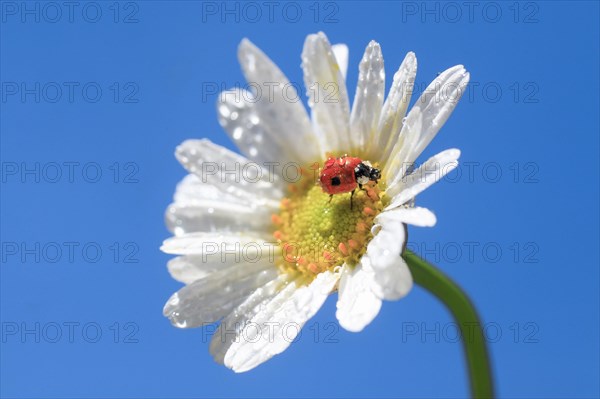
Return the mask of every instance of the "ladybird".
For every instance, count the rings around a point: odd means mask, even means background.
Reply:
[[[381,178],[381,174],[380,170],[373,167],[368,161],[364,161],[356,157],[345,156],[337,158],[329,158],[326,162],[321,172],[319,181],[324,192],[330,195],[330,202],[333,194],[347,193],[352,192],[350,202],[352,209],[352,198],[357,187],[362,190],[362,186],[366,184],[370,181],[377,183],[377,180]]]

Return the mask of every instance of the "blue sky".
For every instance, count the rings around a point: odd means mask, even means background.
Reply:
[[[418,198],[418,203],[435,211],[439,222],[434,229],[410,228],[408,245],[442,268],[471,295],[485,322],[500,397],[599,397],[599,113],[599,11],[598,2],[359,2],[274,2],[231,3],[186,1],[84,2],[71,6],[58,3],[1,1],[1,133],[1,313],[0,392],[3,397],[462,397],[468,393],[460,344],[456,342],[452,321],[443,307],[419,287],[401,302],[385,303],[379,317],[359,335],[343,331],[335,321],[335,297],[330,299],[289,350],[253,371],[239,376],[213,362],[208,353],[207,331],[174,329],[162,315],[163,302],[181,285],[169,278],[159,244],[169,235],[162,218],[177,182],[185,173],[173,156],[174,148],[185,139],[205,137],[233,149],[215,118],[215,89],[245,84],[236,59],[236,45],[246,36],[265,51],[294,82],[301,82],[300,55],[305,35],[323,30],[333,43],[345,42],[351,48],[347,82],[353,99],[360,57],[370,39],[381,43],[386,64],[387,85],[408,50],[416,53],[420,64],[416,82],[421,88],[447,67],[463,63],[471,73],[470,90],[424,156],[455,146],[462,150],[460,169]]]

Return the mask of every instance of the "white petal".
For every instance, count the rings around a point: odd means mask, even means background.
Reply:
[[[343,44],[335,44],[331,46],[333,52],[341,73],[345,80],[347,72],[348,64],[349,50],[347,45]]]
[[[322,136],[321,151],[342,151],[350,136],[349,121],[349,102],[345,84],[340,68],[334,56],[330,45],[325,35],[321,33],[309,35],[306,39],[302,55],[302,65],[304,72],[304,79],[313,119],[319,127],[319,132]]]
[[[275,328],[281,328],[281,322],[276,320],[275,314],[290,300],[298,288],[296,281],[291,281],[278,289],[273,296],[273,287],[267,287],[263,300],[263,295],[248,299],[243,306],[236,308],[228,318],[229,324],[223,324],[221,331],[235,329],[235,333],[228,339],[224,339],[225,346],[215,351],[215,360],[238,372],[246,371],[250,368],[244,368],[244,362],[253,357],[258,359],[257,365],[269,359],[275,354],[263,353],[266,344],[262,341],[274,342]]]
[[[226,193],[222,191],[216,186],[201,182],[200,178],[194,174],[187,174],[177,185],[174,197],[174,203],[181,206],[192,206],[206,200],[218,200],[223,202],[241,205],[252,205],[252,201],[247,196],[241,197]],[[279,207],[274,205],[273,209],[277,209]],[[272,204],[277,206],[277,203]]]
[[[296,337],[305,323],[317,312],[335,286],[339,278],[339,273],[324,272],[318,275],[310,285],[297,287],[295,283],[291,283],[276,296],[262,307],[255,316],[250,319],[240,331],[241,339],[231,345],[224,357],[224,364],[235,371],[240,372],[248,371],[286,349]]]
[[[261,235],[237,232],[225,233],[216,233],[198,232],[180,236],[172,237],[164,241],[160,249],[165,253],[179,255],[194,255],[217,256],[230,256],[240,260],[243,257],[253,260],[258,256],[261,258],[271,258],[274,252],[272,244],[275,240],[265,233]]]
[[[194,257],[200,262],[195,262],[191,261],[190,256],[179,256],[172,259],[167,263],[168,270],[172,278],[185,284],[190,284],[199,279],[205,277],[215,271],[213,270],[204,270],[202,267],[201,256]]]
[[[376,296],[373,291],[374,281],[374,274],[371,269],[367,270],[360,264],[353,269],[347,266],[343,267],[340,281],[338,289],[339,293],[336,316],[341,326],[345,329],[352,332],[361,332],[377,315],[381,307],[381,299]]]
[[[246,323],[254,317],[258,313],[263,310],[268,303],[291,281],[290,276],[283,274],[276,279],[257,289],[241,304],[226,317],[222,321],[211,340],[209,350],[211,354],[217,362],[223,364],[225,355],[233,343],[245,338],[241,336],[241,332]]]
[[[197,232],[266,232],[272,224],[270,216],[275,209],[270,207],[241,205],[215,200],[200,200],[191,205],[171,204],[167,209],[165,216],[167,228],[177,236]]]
[[[415,160],[436,135],[453,111],[464,93],[470,78],[470,74],[465,70],[463,66],[458,65],[442,73],[428,88],[414,106],[418,109],[414,111],[423,113],[423,125],[427,128],[421,132],[420,139],[415,151],[412,155],[411,162]]]
[[[182,328],[198,327],[206,323],[213,323],[228,314],[256,289],[277,277],[278,273],[276,267],[266,262],[241,264],[213,273],[182,288],[167,301],[163,310],[164,316],[168,317],[173,325]]]
[[[378,126],[378,133],[373,139],[368,142],[370,153],[377,156],[385,162],[386,162],[393,147],[400,138],[400,133],[403,125],[403,121],[412,95],[415,78],[417,71],[417,60],[414,52],[409,52],[405,57],[397,72],[394,75],[392,86],[383,106]]]
[[[252,162],[240,155],[213,143],[209,140],[187,140],[177,147],[176,156],[179,161],[190,173],[194,173],[203,184],[209,184],[217,188],[224,193],[239,198],[247,198],[258,205],[262,203],[278,206],[278,200],[283,194],[280,187],[283,181],[278,173],[264,168],[264,165]]]
[[[186,284],[190,284],[215,272],[233,266],[237,264],[231,256],[223,262],[218,258],[212,257],[203,259],[203,256],[199,255],[188,255],[186,256],[179,256],[172,259],[167,263],[168,270],[172,278]]]
[[[429,210],[421,207],[405,208],[395,208],[397,209],[388,210],[386,209],[375,218],[375,223],[384,224],[387,222],[392,222],[409,224],[422,227],[431,227],[435,225],[437,220],[435,214]]]
[[[238,51],[238,57],[246,78],[254,92],[256,101],[253,105],[258,119],[251,120],[252,124],[257,123],[264,129],[265,136],[255,143],[257,152],[260,153],[265,142],[269,141],[278,151],[272,155],[277,156],[269,161],[293,161],[305,164],[319,158],[320,152],[318,137],[313,133],[308,115],[294,87],[280,70],[261,50],[245,38],[240,44]],[[240,122],[239,116],[236,122]],[[230,121],[229,117],[224,121]],[[249,133],[253,131],[249,127]]]
[[[266,162],[283,162],[286,158],[287,154],[282,153],[280,145],[278,141],[274,140],[268,130],[268,126],[261,120],[258,109],[256,105],[259,100],[257,96],[249,91],[238,88],[234,88],[220,93],[217,103],[217,111],[219,122],[226,132],[242,153],[250,159],[256,161],[262,165]]]
[[[383,174],[388,177],[388,181],[396,179],[398,174],[404,170],[403,165],[413,163],[423,150],[431,141],[451,114],[465,90],[469,80],[469,75],[461,64],[443,72],[431,83],[410,111],[405,121],[400,136],[405,136],[403,140],[399,141],[393,148]]]
[[[412,287],[413,281],[408,267],[402,258],[401,254],[406,238],[405,224],[387,221],[381,227],[381,229],[370,242],[367,247],[367,252],[363,259],[363,264],[365,268],[371,267],[374,273],[374,282],[373,291],[379,298],[389,300],[396,300],[402,298],[409,292]]]
[[[460,150],[456,149],[448,149],[432,157],[411,174],[396,181],[391,183],[387,190],[388,195],[392,196],[392,200],[386,209],[391,209],[404,204],[436,182],[458,166],[458,159],[460,156]]]
[[[379,118],[382,109],[385,86],[385,77],[384,62],[380,46],[376,41],[371,41],[366,49],[360,64],[358,82],[350,119],[350,124],[352,136],[352,150],[363,150],[368,144],[378,128]]]
[[[383,173],[387,176],[388,186],[394,184],[401,178],[414,169],[414,164],[407,160],[417,144],[419,139],[419,135],[423,128],[423,116],[420,114],[415,116],[410,125],[404,124],[400,134],[385,164]]]

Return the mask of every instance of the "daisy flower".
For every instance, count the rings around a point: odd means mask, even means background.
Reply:
[[[407,239],[406,225],[433,226],[437,221],[432,211],[414,205],[414,197],[455,168],[461,151],[453,148],[439,153],[414,170],[413,164],[453,111],[470,77],[461,64],[440,73],[406,114],[418,65],[414,53],[408,53],[395,75],[389,92],[384,102],[385,76],[381,45],[371,40],[360,63],[358,85],[351,108],[345,83],[349,51],[345,45],[331,45],[323,32],[307,36],[302,54],[302,65],[311,114],[309,118],[294,86],[262,51],[245,38],[239,46],[238,57],[251,90],[235,89],[221,93],[217,106],[219,121],[243,156],[206,140],[187,140],[176,149],[176,157],[190,173],[177,187],[173,202],[166,211],[166,223],[175,236],[166,240],[161,249],[168,254],[179,255],[167,264],[172,277],[186,285],[168,299],[163,312],[176,327],[191,328],[221,321],[209,345],[214,359],[237,372],[248,371],[286,349],[331,293],[338,292],[336,317],[342,327],[350,331],[360,331],[376,317],[384,300],[399,300],[409,292],[414,282],[401,254]],[[357,157],[381,171],[381,177],[354,192],[329,196],[317,182],[325,160],[347,156]]]

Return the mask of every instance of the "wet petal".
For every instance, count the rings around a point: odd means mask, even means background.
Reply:
[[[273,265],[266,262],[259,262],[255,263],[241,264],[211,274],[184,287],[170,297],[165,305],[163,312],[164,316],[168,317],[174,326],[182,328],[197,327],[207,323],[213,323],[228,314],[255,290],[278,276],[277,270]]]
[[[405,225],[399,223],[387,221],[381,225],[381,229],[375,236],[368,245],[366,255],[362,257],[367,258],[364,262],[364,268],[371,267],[374,273],[374,282],[373,291],[379,298],[387,300],[397,300],[405,296],[409,292],[412,287],[413,281],[408,267],[401,256],[401,252],[405,243],[406,237]]]
[[[282,190],[283,180],[277,171],[266,168],[262,164],[255,163],[236,153],[213,143],[209,140],[187,140],[177,147],[176,156],[180,163],[191,173],[195,174],[203,184],[208,184],[217,188],[224,193],[239,198],[247,198],[258,205],[262,203],[278,206],[278,200],[284,195]]]
[[[350,119],[350,124],[352,136],[352,142],[351,142],[353,153],[357,153],[365,148],[370,142],[375,135],[378,128],[379,118],[382,109],[385,86],[385,77],[384,62],[380,46],[376,41],[371,41],[366,49],[360,64],[358,82]]]
[[[271,219],[271,214],[278,211],[273,208],[262,206],[250,206],[212,200],[200,200],[191,205],[171,204],[167,209],[165,217],[167,228],[177,236],[197,232],[268,232],[272,224]]]
[[[344,151],[344,146],[350,138],[349,117],[349,101],[343,76],[326,36],[321,32],[308,36],[305,42],[302,57],[302,65],[304,72],[304,79],[310,106],[312,110],[312,118],[318,126],[322,142],[321,151]]]
[[[429,187],[441,179],[447,174],[458,166],[458,159],[460,156],[460,150],[456,149],[448,149],[434,156],[429,159],[415,171],[407,176],[392,182],[388,188],[387,192],[392,198],[391,204],[386,209],[391,209],[404,204]]]
[[[374,272],[370,269],[366,270],[361,263],[354,268],[344,266],[342,270],[341,277],[338,290],[339,294],[336,316],[341,326],[345,329],[352,332],[361,332],[378,314],[382,304],[381,299],[376,296],[373,291],[374,285]]]
[[[177,256],[170,260],[167,265],[168,270],[172,278],[186,284],[190,284],[215,272],[221,270],[238,265],[234,257],[209,256],[195,255]]]
[[[280,143],[274,139],[268,129],[268,125],[261,119],[257,105],[259,98],[249,91],[235,88],[220,93],[217,103],[217,111],[219,122],[231,139],[246,157],[262,165],[266,162],[281,162],[290,156],[286,153],[282,153]]]
[[[177,185],[174,197],[174,203],[181,206],[192,206],[206,200],[217,200],[228,203],[239,205],[252,205],[252,198],[236,196],[222,191],[219,187],[206,183],[202,183],[199,177],[194,174],[187,174]]]
[[[217,233],[198,232],[180,236],[172,237],[164,241],[160,249],[165,253],[179,255],[205,255],[210,256],[225,253],[230,255],[239,259],[242,255],[252,259],[259,254],[262,257],[270,257],[274,251],[271,243],[275,244],[275,240],[266,233],[261,235],[236,232],[226,233],[221,232]]]
[[[273,280],[256,290],[241,304],[226,317],[223,320],[211,340],[209,349],[211,354],[217,362],[223,364],[225,355],[232,345],[242,339],[247,338],[242,336],[242,330],[248,322],[250,320],[267,306],[280,291],[294,280],[290,276],[281,274],[277,279]]]
[[[383,212],[376,216],[375,222],[381,224],[388,222],[393,222],[409,224],[421,227],[431,227],[435,225],[437,220],[433,212],[425,208],[420,207],[404,208],[400,207],[392,210],[384,210]]]
[[[402,140],[398,141],[392,150],[383,174],[388,177],[389,181],[395,179],[407,169],[402,166],[412,164],[438,132],[455,108],[465,90],[469,80],[469,74],[461,64],[443,72],[431,83],[409,112],[401,131]]]
[[[346,78],[347,70],[348,66],[349,50],[347,45],[343,44],[332,44],[332,50],[334,54],[336,60],[340,69],[340,71],[344,79]]]
[[[268,154],[271,158],[263,161],[296,162],[305,164],[319,158],[320,152],[320,147],[318,138],[312,130],[308,115],[295,88],[276,65],[257,47],[245,38],[239,46],[238,57],[246,78],[251,88],[255,88],[254,99],[254,104],[248,104],[249,108],[254,108],[257,119],[252,119],[248,133],[242,133],[238,142],[254,132],[253,123],[261,124],[262,129],[259,133],[265,137],[255,137],[256,141],[249,140],[250,144],[247,152],[252,153],[255,148],[257,153],[261,152],[267,142],[274,147],[275,153]],[[224,118],[228,126],[239,125],[232,129],[245,128],[240,118],[241,112],[234,124],[229,118]]]
[[[390,91],[384,103],[380,118],[376,135],[368,143],[369,152],[386,163],[392,149],[398,141],[402,139],[400,135],[407,109],[412,95],[415,77],[417,72],[417,60],[414,53],[409,52],[405,57],[397,72],[395,73]]]
[[[224,364],[238,373],[247,371],[261,364],[275,355],[284,351],[296,337],[304,325],[319,309],[335,286],[339,278],[337,273],[325,272],[318,275],[314,281],[307,286],[296,287],[296,283],[291,283],[270,301],[262,306],[259,310],[240,331],[242,338],[237,342],[233,342],[224,356]]]

